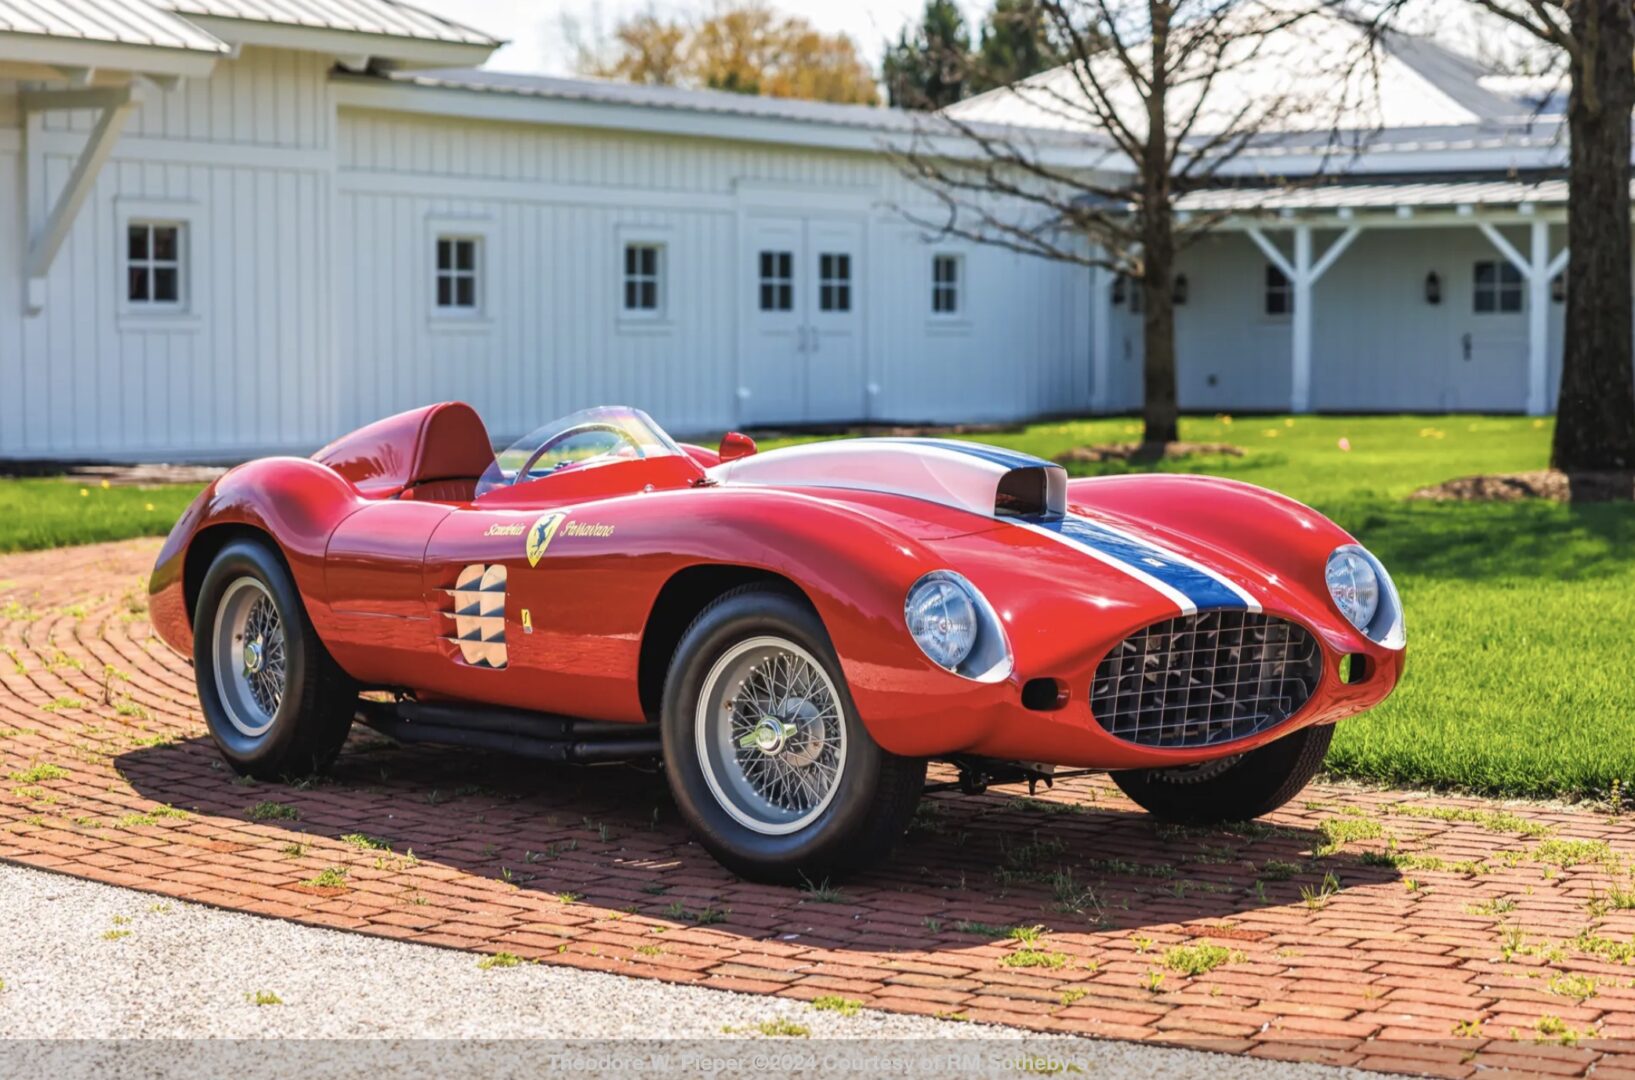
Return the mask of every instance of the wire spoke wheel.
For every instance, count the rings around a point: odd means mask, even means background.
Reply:
[[[283,623],[270,592],[258,579],[246,576],[231,582],[217,606],[213,635],[213,655],[216,689],[229,721],[241,734],[253,738],[264,734],[272,725],[282,703],[287,681],[287,653]]]
[[[846,762],[846,726],[839,694],[830,676],[811,654],[787,638],[764,636],[737,642],[714,663],[702,685],[695,728],[698,754],[709,789],[722,808],[742,826],[766,835],[782,835],[798,831],[821,816],[836,794]]]

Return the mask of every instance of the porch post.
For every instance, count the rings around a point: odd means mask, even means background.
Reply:
[[[1091,377],[1090,396],[1091,412],[1106,413],[1111,407],[1109,389],[1111,361],[1111,296],[1113,276],[1110,270],[1104,266],[1092,266],[1091,281]]]
[[[1311,353],[1313,276],[1312,271],[1312,238],[1310,225],[1302,223],[1296,226],[1294,233],[1294,253],[1292,282],[1294,294],[1292,345],[1291,410],[1296,413],[1310,412]]]
[[[1529,415],[1541,415],[1546,411],[1548,358],[1548,325],[1550,281],[1552,277],[1549,266],[1549,226],[1545,220],[1533,220],[1530,227],[1530,263],[1528,275],[1528,372],[1526,410]]]

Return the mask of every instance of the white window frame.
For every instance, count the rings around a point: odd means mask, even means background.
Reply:
[[[1526,280],[1516,266],[1506,258],[1476,259],[1472,265],[1471,313],[1476,316],[1498,316],[1523,314],[1526,310],[1527,298]],[[1485,286],[1477,280],[1478,270],[1484,265],[1494,266],[1494,280]],[[1491,292],[1493,306],[1485,311],[1478,307],[1478,298],[1485,290]],[[1512,291],[1516,294],[1517,307],[1508,310],[1502,306],[1505,293]],[[1512,276],[1513,280],[1505,281],[1506,274]]]
[[[756,315],[763,318],[796,317],[802,307],[799,286],[802,270],[802,250],[797,243],[789,247],[756,245],[751,255],[754,289],[752,299]],[[765,306],[762,301],[763,290],[769,287],[775,290],[788,289],[789,306]],[[762,260],[764,255],[782,256],[788,260],[788,276],[776,272],[782,268],[774,265],[771,277],[765,274],[762,267]]]
[[[115,203],[117,258],[117,321],[120,330],[192,330],[197,328],[203,282],[207,280],[195,255],[204,249],[197,236],[199,214],[197,204],[190,201],[116,198]],[[129,276],[133,265],[129,252],[129,230],[134,226],[171,227],[177,229],[177,297],[176,301],[131,300],[129,293]],[[146,265],[153,266],[151,247]]]
[[[928,262],[929,278],[928,300],[931,319],[943,323],[961,323],[967,320],[968,287],[967,261],[963,252],[953,251],[932,251]],[[945,261],[951,262],[954,268],[953,282],[939,282],[937,275],[939,265]],[[937,304],[938,293],[950,291],[953,301],[953,307],[949,309],[938,309]]]
[[[641,333],[667,332],[671,327],[671,275],[673,244],[670,230],[660,227],[621,225],[614,229],[613,266],[613,309],[616,315],[616,326],[620,332]],[[626,271],[627,251],[633,247],[651,247],[657,250],[655,283],[656,308],[630,308],[626,306],[626,286],[629,280]]]
[[[493,224],[488,218],[432,215],[426,219],[426,228],[422,243],[426,303],[429,326],[435,330],[462,331],[483,331],[491,327],[493,287],[491,272],[493,265]],[[438,245],[441,240],[469,240],[474,242],[472,275],[475,304],[471,307],[438,305],[439,276]]]

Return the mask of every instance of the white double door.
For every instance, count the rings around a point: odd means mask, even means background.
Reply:
[[[861,220],[834,216],[751,216],[746,237],[743,286],[747,310],[741,371],[741,422],[748,425],[845,422],[861,419],[866,415],[866,378],[861,311],[864,227]]]

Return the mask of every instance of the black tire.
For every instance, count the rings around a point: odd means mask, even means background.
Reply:
[[[1114,780],[1127,796],[1158,818],[1177,823],[1207,825],[1255,819],[1282,806],[1303,790],[1320,768],[1333,736],[1333,725],[1311,725],[1242,756],[1232,765],[1215,772],[1211,764],[1165,770],[1130,770],[1111,773]]]
[[[215,557],[201,585],[194,618],[194,666],[202,710],[215,743],[235,771],[266,780],[300,777],[324,770],[333,762],[348,734],[357,708],[357,688],[341,671],[317,637],[282,557],[267,544],[248,539],[231,542]],[[251,710],[234,711],[234,686],[232,673],[218,680],[217,660],[218,616],[231,617],[223,601],[246,594],[252,607],[262,595],[271,600],[281,630],[284,666],[282,695],[273,711],[249,715]],[[249,732],[239,726],[250,719],[265,723],[265,729]]]
[[[801,596],[765,586],[744,586],[720,596],[696,618],[680,640],[667,671],[661,721],[666,774],[676,803],[701,844],[721,863],[744,878],[771,883],[820,882],[839,879],[881,860],[906,829],[924,788],[926,761],[889,754],[874,741],[859,718],[822,621]],[[795,831],[772,836],[744,825],[726,808],[731,799],[712,790],[714,766],[709,777],[699,749],[700,698],[713,669],[727,660],[734,649],[765,639],[782,639],[793,643],[818,663],[835,691],[844,730],[844,750],[827,805]]]

